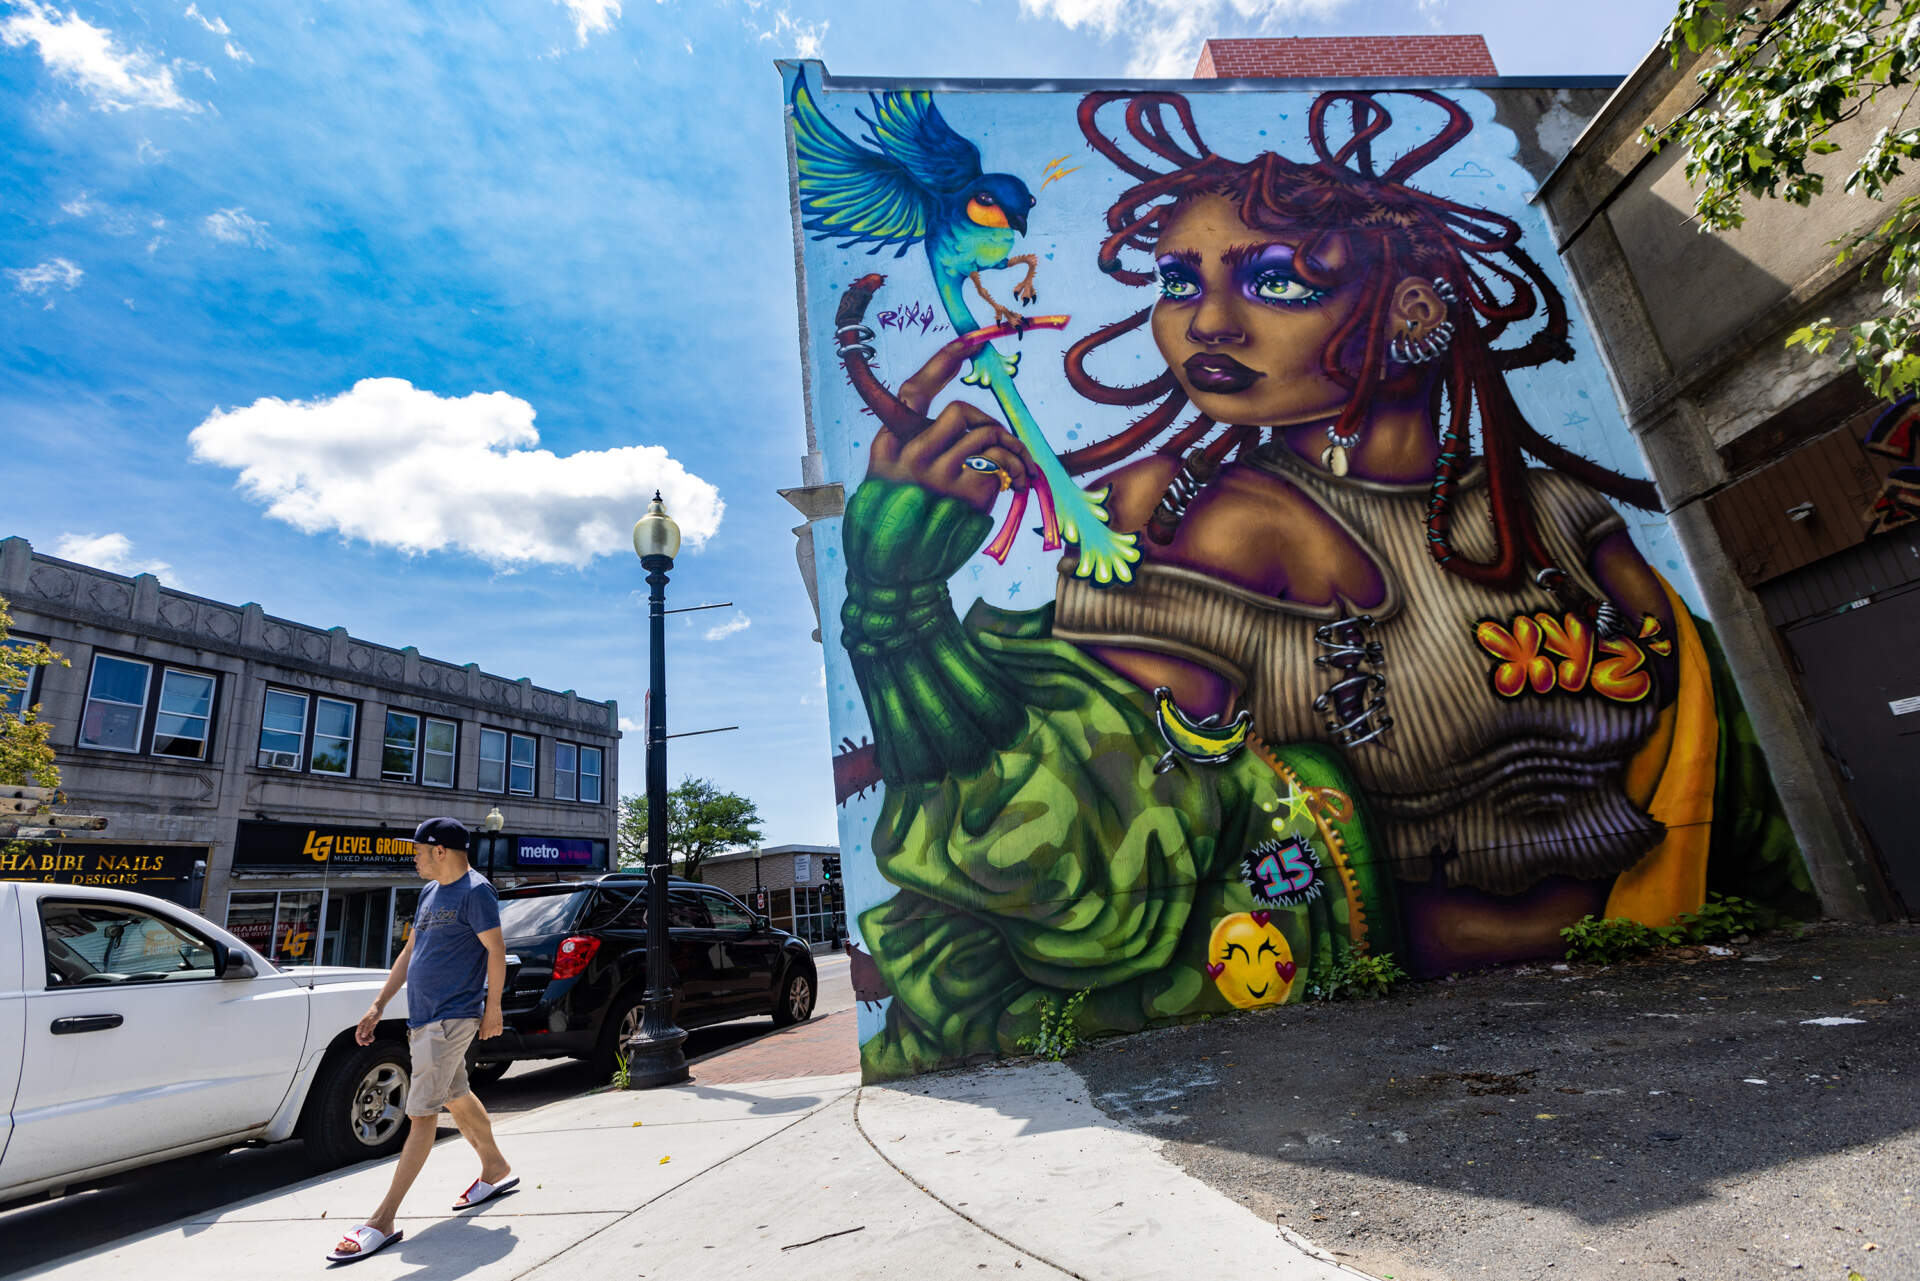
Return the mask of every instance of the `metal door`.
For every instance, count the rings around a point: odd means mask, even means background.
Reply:
[[[1920,913],[1920,827],[1914,820],[1916,797],[1920,795],[1920,583],[1885,594],[1870,604],[1792,625],[1784,633],[1803,673],[1802,680],[1827,749],[1836,762],[1850,805],[1880,853],[1894,886],[1910,913]]]

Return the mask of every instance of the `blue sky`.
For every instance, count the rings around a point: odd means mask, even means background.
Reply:
[[[804,443],[777,57],[816,56],[841,75],[1091,77],[1188,73],[1205,35],[1482,32],[1506,75],[1623,74],[1643,57],[1673,7],[1665,0],[1564,7],[1509,0],[916,0],[914,4],[611,0],[319,0],[298,4],[0,0],[0,421],[8,501],[0,532],[125,573],[151,568],[170,585],[382,642],[619,703],[636,719],[645,682],[644,587],[626,532],[658,483],[688,532],[670,603],[734,600],[734,609],[682,616],[669,632],[671,730],[740,724],[742,731],[674,743],[670,772],[708,776],[760,804],[769,843],[835,840],[821,665],[788,531],[800,519],[773,491],[797,483]],[[641,785],[642,745],[630,733],[620,761],[625,791]]]

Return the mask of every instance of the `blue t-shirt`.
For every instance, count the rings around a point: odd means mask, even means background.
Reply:
[[[490,882],[473,870],[449,885],[431,881],[421,893],[414,919],[411,955],[406,983],[409,1027],[450,1019],[483,1016],[488,954],[477,935],[501,926],[497,896]]]

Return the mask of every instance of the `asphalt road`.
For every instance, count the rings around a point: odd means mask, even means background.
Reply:
[[[198,1215],[302,1181],[316,1173],[299,1141],[196,1155],[120,1175],[89,1188],[74,1188],[60,1198],[22,1203],[0,1210],[0,1277],[24,1271],[193,1215]],[[591,1078],[583,1064],[565,1060],[519,1064],[497,1083],[478,1092],[491,1113],[498,1116],[521,1113],[598,1088],[607,1083]],[[719,1055],[773,1031],[770,1018],[761,1017],[690,1031],[684,1050],[689,1060]],[[854,1007],[845,955],[816,957],[821,989],[815,1011],[823,1016]],[[449,1117],[442,1115],[438,1141],[460,1141]]]
[[[1072,1059],[1103,1109],[1169,1140],[1164,1152],[1191,1173],[1373,1275],[1404,1281],[1601,1281],[1746,1281],[1765,1277],[1913,1281],[1920,1267],[1920,926],[1820,926],[1798,941],[1770,934],[1734,948],[1736,955],[1613,967],[1521,968],[1415,985],[1384,1001],[1277,1008],[1105,1042]]]

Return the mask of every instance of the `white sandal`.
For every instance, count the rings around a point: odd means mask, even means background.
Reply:
[[[342,1244],[349,1240],[355,1243],[358,1248],[352,1251],[343,1251],[337,1248],[326,1256],[328,1262],[352,1262],[371,1256],[403,1238],[404,1232],[398,1229],[387,1235],[368,1224],[362,1224],[349,1231],[342,1239]]]
[[[462,1194],[461,1199],[453,1204],[452,1209],[458,1211],[476,1207],[514,1189],[520,1183],[516,1175],[505,1179],[497,1186],[478,1179]]]

